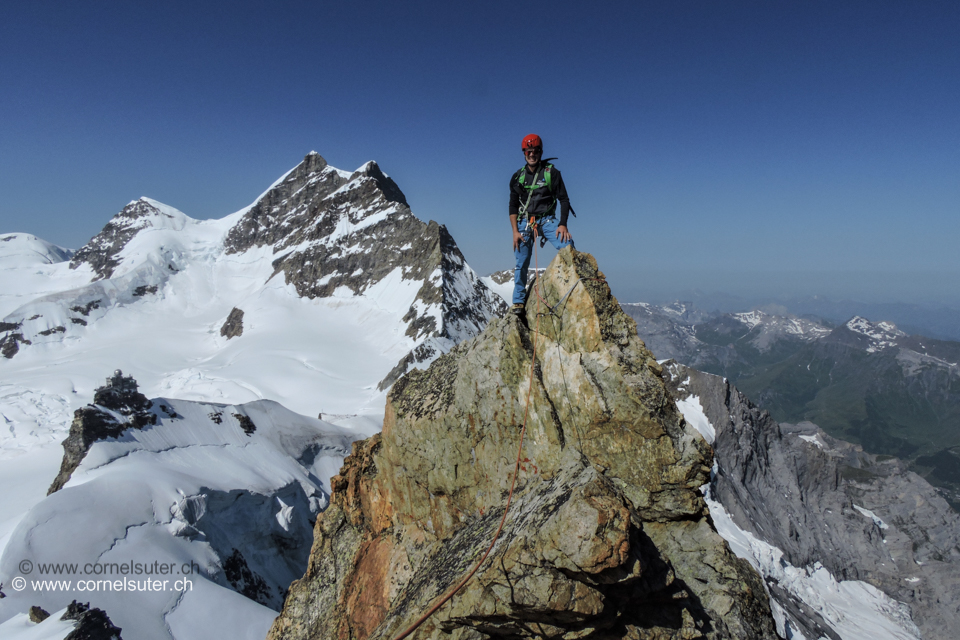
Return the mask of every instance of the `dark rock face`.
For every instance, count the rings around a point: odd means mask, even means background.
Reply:
[[[22,332],[19,331],[23,322],[0,322],[0,334],[4,334],[0,339],[0,352],[6,359],[12,359],[19,351],[19,344],[23,343],[28,345],[32,343],[23,336]]]
[[[560,252],[540,280],[544,297],[555,301],[577,283],[553,322],[543,321],[536,333],[536,305],[528,305],[526,323],[515,315],[493,321],[478,338],[462,343],[424,369],[400,377],[389,394],[383,433],[357,444],[334,480],[331,506],[318,518],[307,575],[291,585],[283,610],[269,634],[272,640],[310,638],[394,638],[464,577],[493,538],[504,509],[529,396],[529,416],[515,500],[493,553],[470,583],[416,632],[415,638],[514,638],[613,639],[776,638],[762,580],[746,563],[736,559],[711,525],[699,487],[709,479],[710,448],[682,419],[660,376],[661,369],[636,335],[634,323],[620,310],[591,257],[568,248]]]
[[[117,257],[129,241],[141,230],[152,225],[147,219],[158,216],[170,217],[142,198],[129,204],[109,221],[101,232],[75,253],[70,262],[70,268],[75,269],[85,263],[90,265],[96,274],[94,280],[109,279],[119,264]]]
[[[928,483],[907,469],[906,465],[895,457],[871,455],[858,446],[832,438],[811,423],[777,424],[766,411],[761,411],[724,379],[676,364],[669,364],[670,385],[679,399],[695,394],[716,431],[714,447],[718,469],[710,490],[740,527],[783,551],[785,559],[798,568],[820,563],[839,580],[863,580],[910,607],[912,618],[926,638],[949,637],[960,625],[960,582],[955,578],[960,567],[960,518]],[[808,637],[820,637],[815,617],[803,613],[802,603],[775,584],[769,584],[771,594],[792,616]]]
[[[141,429],[146,426],[156,424],[157,416],[150,411],[152,404],[144,395],[138,392],[136,380],[129,376],[123,376],[121,371],[117,370],[104,386],[97,389],[94,395],[94,403],[78,409],[75,413],[68,437],[63,441],[64,455],[59,473],[48,491],[48,495],[60,489],[64,486],[85,456],[91,445],[98,440],[117,437],[129,428]]]
[[[228,339],[241,336],[243,332],[243,319],[244,313],[241,309],[234,307],[229,314],[220,331],[220,335],[228,338]]]
[[[242,429],[247,436],[252,435],[256,430],[256,426],[252,419],[249,416],[237,413],[233,413],[233,417],[238,420]]]
[[[233,552],[223,563],[223,569],[227,579],[236,591],[248,598],[269,607],[270,590],[263,578],[251,571],[245,559],[239,550],[233,548]]]
[[[61,620],[76,620],[77,624],[73,631],[65,636],[63,640],[122,640],[121,629],[113,625],[106,613],[102,610],[97,608],[90,608],[89,603],[83,604],[74,600],[68,607],[66,612],[61,616]]]
[[[39,335],[47,336],[52,335],[56,333],[65,333],[66,329],[64,326],[57,326],[50,329],[39,331]]]
[[[21,332],[10,331],[0,339],[0,352],[6,359],[12,359],[19,351],[19,344],[32,344],[30,340],[26,339]]]

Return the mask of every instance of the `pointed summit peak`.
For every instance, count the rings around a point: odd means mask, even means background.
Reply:
[[[350,180],[360,177],[367,177],[371,178],[375,181],[377,186],[387,200],[393,202],[405,205],[408,204],[404,195],[397,184],[387,174],[383,172],[376,161],[372,160],[366,163],[356,170]]]
[[[538,295],[555,306],[549,314],[529,302],[525,320],[512,315],[492,321],[478,338],[464,342],[426,368],[411,371],[397,381],[388,397],[382,434],[356,444],[339,475],[333,478],[331,506],[319,517],[307,576],[292,585],[269,640],[346,637],[395,638],[469,574],[473,576],[417,637],[504,638],[698,638],[710,623],[720,637],[763,639],[777,637],[762,582],[749,566],[736,558],[715,531],[698,487],[709,481],[712,451],[703,438],[684,422],[661,377],[663,371],[638,337],[634,322],[620,309],[593,257],[565,247],[537,281]],[[495,537],[495,551],[485,563],[479,559]],[[508,492],[513,496],[509,516],[504,516]]]
[[[328,166],[327,162],[320,154],[315,151],[312,151],[306,155],[298,168],[311,172],[317,172],[322,170]]]

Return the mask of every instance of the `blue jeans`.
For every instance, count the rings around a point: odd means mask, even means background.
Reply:
[[[515,271],[515,285],[513,297],[513,304],[520,304],[525,303],[526,294],[527,274],[533,251],[533,234],[527,220],[519,220],[518,228],[523,238],[515,251],[516,266]],[[573,246],[573,240],[563,241],[556,237],[556,233],[559,222],[556,216],[541,219],[538,223],[538,233],[546,237],[557,250],[567,246]]]

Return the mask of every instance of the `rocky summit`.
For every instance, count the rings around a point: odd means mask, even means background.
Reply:
[[[567,248],[559,253],[535,286],[525,316],[495,319],[478,338],[462,343],[423,370],[414,370],[399,379],[388,396],[383,433],[356,444],[333,483],[332,505],[318,518],[307,573],[291,585],[285,604],[269,635],[272,640],[396,638],[467,574],[493,539],[505,508],[524,421],[526,430],[516,491],[502,532],[489,557],[470,582],[410,637],[421,638],[561,638],[566,639],[777,638],[763,582],[747,563],[736,558],[714,528],[699,488],[709,480],[713,450],[683,419],[662,378],[663,371],[637,335],[635,323],[620,309],[593,257]],[[557,308],[537,303],[539,296]]]

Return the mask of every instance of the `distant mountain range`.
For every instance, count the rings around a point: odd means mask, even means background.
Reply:
[[[955,507],[960,504],[960,343],[907,334],[890,321],[872,321],[857,315],[836,326],[823,319],[755,311],[738,313],[707,313],[688,303],[677,302],[669,305],[623,304],[623,308],[637,321],[639,334],[659,359],[671,358],[697,369],[726,377],[780,422],[812,421],[835,437],[861,444],[869,453],[909,459],[913,469],[941,488]]]
[[[840,324],[857,315],[869,318],[881,318],[894,323],[901,329],[911,334],[918,334],[944,340],[960,341],[960,308],[943,304],[917,304],[896,302],[884,303],[872,303],[845,299],[837,300],[821,295],[775,299],[758,297],[753,298],[724,294],[710,294],[699,291],[690,291],[676,296],[701,309],[716,313],[734,313],[757,308],[772,314],[790,314],[800,317],[811,316],[835,324]],[[660,306],[668,306],[673,300],[652,299],[651,302]]]

